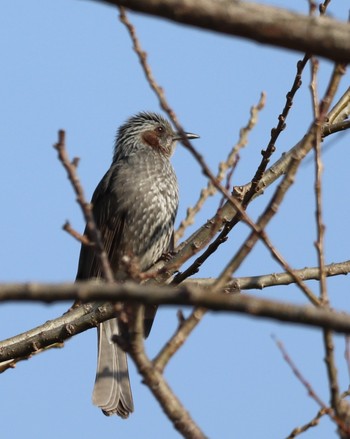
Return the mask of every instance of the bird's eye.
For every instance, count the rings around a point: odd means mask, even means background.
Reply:
[[[162,126],[158,126],[156,129],[157,132],[159,133],[163,133],[164,132],[164,128]]]

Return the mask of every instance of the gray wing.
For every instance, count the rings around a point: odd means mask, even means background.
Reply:
[[[105,415],[117,414],[123,418],[127,418],[130,412],[134,410],[132,395],[130,386],[126,353],[116,344],[112,341],[112,337],[120,332],[117,319],[113,319],[98,325],[98,356],[96,378],[93,393],[93,403],[102,409]],[[97,226],[100,231],[103,244],[108,256],[113,272],[116,272],[124,251],[123,246],[123,234],[125,222],[123,213],[118,213],[118,199],[109,186],[112,176],[112,170],[109,170],[95,190],[92,200],[94,218]],[[101,267],[93,247],[82,244],[76,280],[81,280],[101,277]],[[87,227],[84,232],[89,236]]]

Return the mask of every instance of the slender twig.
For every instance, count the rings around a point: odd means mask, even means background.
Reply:
[[[317,74],[319,66],[319,64],[318,60],[314,57],[312,57],[311,60],[311,66],[310,64],[311,72],[311,78],[310,87],[312,102],[312,108],[315,121],[318,116],[319,111],[319,100],[317,92]]]
[[[286,193],[293,183],[296,172],[300,164],[300,160],[296,157],[290,164],[288,171],[282,181],[277,188],[274,194],[264,212],[259,219],[257,223],[259,227],[263,230],[277,212],[279,206],[283,200]],[[221,290],[231,277],[232,273],[236,271],[251,251],[258,240],[258,236],[253,231],[241,246],[241,247],[224,269],[214,284],[214,289]],[[293,276],[294,280],[311,302],[318,306],[320,302],[312,292],[298,276],[295,272],[278,253],[276,249],[274,249],[273,256],[278,255],[278,262],[280,262],[288,273]]]
[[[315,187],[316,209],[316,221],[317,239],[315,244],[317,253],[318,263],[320,270],[320,296],[323,306],[328,307],[329,301],[327,291],[325,269],[324,239],[325,227],[323,222],[322,203],[322,176],[323,166],[321,158],[321,124],[326,115],[321,113],[321,109],[325,108],[319,105],[317,93],[317,74],[318,64],[313,59],[312,79],[311,84],[311,91],[313,99],[315,120],[319,122],[316,128],[316,134],[314,140],[315,162]],[[340,417],[340,404],[339,388],[337,376],[337,370],[334,355],[334,345],[332,331],[325,329],[323,332],[323,341],[325,349],[325,362],[326,366],[331,398],[331,406],[334,410],[335,414]]]
[[[248,135],[257,123],[258,112],[262,110],[265,104],[266,95],[262,93],[259,101],[256,106],[251,107],[249,121],[245,127],[241,128],[238,142],[234,146],[224,161],[220,162],[218,172],[216,176],[218,181],[222,181],[227,171],[231,168],[232,169],[239,151],[244,147],[245,147],[248,141]],[[216,189],[211,180],[208,180],[207,186],[201,190],[199,198],[194,206],[187,209],[187,214],[185,219],[181,222],[179,227],[175,234],[175,243],[183,236],[185,229],[193,223],[196,214],[200,211],[208,197],[212,196],[216,193]],[[229,189],[228,184],[224,185],[227,190]]]
[[[285,438],[288,439],[292,439],[305,432],[311,428],[316,426],[318,425],[321,418],[326,414],[327,414],[330,409],[331,408],[321,408],[314,417],[314,418],[305,424],[299,427],[294,428],[290,434]]]
[[[273,336],[274,341],[281,352],[285,360],[292,370],[295,375],[302,384],[306,389],[309,395],[330,417],[338,426],[340,429],[350,435],[350,429],[334,412],[333,408],[329,408],[321,399],[314,390],[310,383],[306,380],[291,358],[288,354],[285,348],[280,340]]]
[[[205,439],[206,437],[189,413],[180,402],[159,370],[155,368],[153,364],[146,355],[143,350],[137,351],[135,346],[135,351],[131,351],[130,354],[139,372],[143,377],[145,383],[160,404],[163,410],[173,424],[174,428],[187,439]]]
[[[245,206],[248,204],[258,191],[259,185],[272,155],[275,151],[276,147],[276,143],[281,133],[286,127],[286,120],[289,114],[289,112],[293,104],[293,100],[297,91],[301,87],[302,81],[301,79],[303,71],[310,58],[310,54],[306,53],[301,61],[300,59],[297,64],[297,71],[290,91],[287,93],[285,105],[281,113],[278,117],[278,122],[276,127],[271,130],[271,136],[268,144],[265,150],[262,151],[262,160],[252,180],[251,185],[245,196],[242,204]],[[325,14],[327,6],[327,3],[320,11],[321,15]],[[314,12],[314,8],[312,2],[310,4],[310,16]]]
[[[285,438],[288,439],[292,439],[305,432],[309,429],[318,425],[320,420],[324,415],[328,413],[328,411],[327,410],[322,408],[317,412],[318,413],[314,416],[315,417],[305,424],[303,426],[294,428],[290,434]],[[341,396],[342,400],[347,397],[350,393],[348,389],[347,391],[343,392]]]
[[[253,178],[249,189],[245,195],[243,202],[243,205],[247,205],[258,191],[259,184],[270,160],[272,154],[275,152],[277,139],[286,126],[286,119],[293,104],[294,97],[297,91],[302,85],[301,76],[305,66],[310,58],[307,53],[297,64],[297,72],[290,90],[286,96],[286,103],[281,113],[278,117],[278,122],[276,127],[271,130],[271,136],[268,144],[265,150],[262,151],[262,160]]]
[[[350,336],[346,336],[345,339],[345,359],[347,364],[349,379],[350,377]]]
[[[163,371],[168,363],[172,357],[183,345],[186,341],[189,336],[202,319],[207,312],[207,308],[197,306],[192,312],[190,316],[187,319],[183,320],[170,339],[168,340],[155,357],[153,361],[154,367],[161,371]]]
[[[86,235],[82,235],[74,229],[72,227],[68,221],[66,221],[66,222],[62,227],[63,231],[64,230],[79,242],[85,245],[86,246],[93,246],[94,244],[90,241]]]
[[[326,366],[329,385],[330,393],[330,405],[334,410],[336,414],[340,417],[340,400],[338,379],[337,374],[338,376],[336,365],[334,353],[334,344],[332,331],[328,329],[323,329],[323,341],[325,349],[325,362]]]
[[[95,223],[91,204],[86,201],[83,189],[78,178],[76,171],[78,160],[74,159],[70,161],[66,150],[65,141],[65,132],[61,129],[58,134],[58,141],[54,146],[58,153],[58,157],[65,169],[77,197],[77,201],[81,208],[84,216],[91,241],[94,242],[96,254],[100,261],[102,274],[105,279],[109,282],[113,282],[114,278],[112,270],[111,270],[107,255],[104,249],[100,233]]]

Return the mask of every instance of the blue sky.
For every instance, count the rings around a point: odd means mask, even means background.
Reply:
[[[80,246],[60,228],[67,218],[77,230],[83,230],[84,222],[63,169],[52,146],[56,142],[58,129],[66,129],[69,154],[80,157],[79,173],[88,198],[110,164],[116,128],[128,117],[141,110],[160,111],[156,97],[147,85],[127,33],[115,9],[90,1],[4,0],[0,20],[0,46],[3,62],[0,72],[1,94],[1,133],[0,190],[2,243],[0,247],[1,281],[74,281]],[[293,428],[310,420],[319,410],[283,360],[271,338],[272,333],[283,341],[291,356],[322,399],[328,402],[328,394],[321,335],[319,331],[234,315],[212,313],[206,317],[168,367],[165,377],[209,438],[286,437]],[[258,101],[261,91],[267,93],[267,102],[233,177],[234,185],[246,184],[252,177],[260,160],[260,150],[266,146],[271,128],[275,125],[294,76],[296,63],[303,55],[135,14],[130,14],[156,78],[166,91],[167,98],[187,131],[197,133],[202,137],[194,144],[214,171],[238,138],[239,129],[248,121],[250,107]],[[92,330],[70,340],[63,349],[49,351],[19,365],[1,376],[0,407],[4,437],[52,438],[71,437],[96,438],[179,438],[131,364],[131,377],[136,411],[128,421],[105,417],[90,403],[96,363],[96,333]],[[272,241],[293,267],[300,268],[316,264],[314,213],[314,165],[309,161],[299,169],[295,184],[268,230]],[[349,260],[349,208],[345,189],[350,184],[347,160],[349,134],[335,136],[324,154],[324,208],[326,227],[326,263]],[[51,305],[7,304],[0,307],[0,335],[5,338],[40,324],[63,313],[70,304]],[[285,130],[278,141],[274,161],[298,141],[312,121],[309,68],[305,68],[302,88],[298,93]],[[177,222],[182,219],[188,206],[194,204],[205,181],[197,164],[187,151],[179,145],[173,159],[180,186],[181,201]],[[216,255],[203,266],[199,276],[215,276],[246,237],[248,229],[239,225]],[[176,328],[176,308],[160,310],[147,345],[148,352],[153,356]],[[246,276],[281,271],[263,246],[259,244],[236,274]],[[330,298],[334,307],[349,311],[349,278],[328,280]],[[290,285],[255,293],[260,296],[305,303],[297,288]],[[349,377],[344,358],[344,339],[339,336],[335,339],[341,389],[346,389]],[[336,438],[334,425],[324,418],[318,428],[310,430],[304,438]],[[207,203],[188,234],[214,214],[218,202],[217,198]],[[319,94],[324,92],[332,64],[320,61]],[[332,2],[329,9],[333,16],[345,20],[348,15],[346,2]],[[255,219],[264,208],[267,198],[262,197],[249,208],[249,214]],[[294,10],[306,11],[307,1],[293,2]],[[342,80],[341,93],[349,86],[349,73]],[[309,284],[318,293],[316,283]],[[273,4],[285,5],[282,0]]]

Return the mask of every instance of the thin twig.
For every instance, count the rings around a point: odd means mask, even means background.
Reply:
[[[66,222],[62,227],[63,231],[64,230],[79,242],[86,246],[93,246],[94,244],[90,241],[86,235],[82,235],[74,229],[72,227],[69,222],[70,221],[66,221]]]
[[[319,122],[316,128],[314,141],[315,161],[315,187],[316,209],[316,221],[317,239],[315,244],[317,253],[318,263],[320,270],[320,298],[323,306],[328,307],[329,303],[326,281],[325,268],[324,241],[325,226],[323,222],[322,201],[322,176],[323,166],[321,158],[321,132],[322,121],[326,119],[326,114],[321,114],[321,109],[325,111],[324,107],[319,105],[317,93],[317,70],[318,64],[313,60],[312,78],[311,85],[311,91],[313,98],[315,120]],[[325,349],[325,362],[326,366],[331,398],[331,406],[334,410],[335,414],[340,417],[340,404],[339,388],[337,376],[337,370],[334,355],[334,345],[332,331],[325,329],[323,332],[323,341]]]
[[[328,413],[329,408],[325,409],[326,408],[323,408],[319,410],[315,416],[315,417],[305,424],[299,427],[294,428],[290,434],[285,438],[288,439],[292,439],[305,432],[311,428],[316,426],[318,425],[320,420],[324,415]]]
[[[322,408],[317,412],[318,413],[314,416],[315,417],[305,424],[303,426],[294,428],[290,434],[285,438],[288,439],[293,439],[299,435],[305,432],[309,429],[318,425],[321,418],[322,417],[326,414],[327,414],[327,410]],[[343,392],[341,396],[342,400],[347,397],[350,393],[348,389],[347,391]]]
[[[289,114],[289,112],[293,104],[293,100],[297,91],[301,87],[302,81],[301,79],[303,71],[310,58],[310,54],[306,53],[301,61],[300,59],[297,64],[297,71],[291,88],[286,97],[286,103],[281,113],[278,117],[278,122],[276,127],[271,130],[271,136],[268,144],[265,150],[262,151],[262,160],[252,180],[251,185],[243,200],[243,206],[247,205],[259,190],[258,188],[271,157],[271,155],[275,152],[276,146],[275,146],[279,136],[286,127],[286,120]],[[326,13],[327,4],[326,3],[320,12],[321,16]],[[313,5],[311,1],[310,6],[310,16],[313,12]]]
[[[312,57],[311,60],[311,77],[310,88],[312,100],[312,106],[314,119],[318,118],[319,108],[319,100],[317,92],[317,74],[319,66],[319,64],[318,60],[314,57]]]
[[[278,117],[278,122],[276,127],[271,130],[271,136],[268,144],[265,150],[262,150],[262,160],[251,182],[250,188],[245,195],[243,203],[244,206],[248,204],[258,191],[259,184],[270,160],[272,154],[275,152],[277,139],[286,126],[286,119],[293,104],[293,100],[296,93],[301,86],[302,83],[301,78],[302,72],[310,57],[307,53],[297,64],[297,72],[290,90],[286,96],[286,102],[281,114]]]
[[[327,407],[327,406],[321,399],[314,390],[310,383],[306,380],[293,361],[287,352],[281,341],[274,336],[272,336],[277,346],[281,352],[284,358],[287,363],[291,368],[293,372],[298,379],[306,389],[309,395],[330,417],[338,426],[343,431],[350,435],[350,428],[346,426],[346,425],[342,420],[337,417],[332,408]]]
[[[257,123],[258,112],[264,108],[266,96],[263,92],[257,105],[251,107],[249,121],[245,127],[241,128],[238,142],[234,146],[225,160],[220,162],[218,172],[216,176],[218,181],[222,181],[224,178],[227,171],[231,168],[233,168],[238,152],[244,147],[245,147],[248,141],[248,135]],[[216,189],[211,180],[209,180],[206,187],[202,189],[199,198],[194,206],[187,209],[187,214],[185,219],[181,222],[179,227],[175,234],[175,242],[177,242],[183,235],[186,228],[193,224],[195,216],[201,209],[208,198],[216,193]],[[229,190],[228,183],[224,187]]]
[[[293,183],[296,172],[300,164],[300,160],[296,157],[290,164],[285,176],[282,181],[278,186],[273,196],[267,206],[264,212],[259,219],[257,223],[261,230],[265,228],[269,222],[277,212],[279,206],[282,202],[286,193]],[[258,236],[252,231],[249,236],[221,273],[214,285],[214,289],[218,291],[221,290],[251,251],[258,240]],[[316,305],[320,304],[319,300],[298,276],[295,271],[291,269],[281,255],[278,255],[278,262],[282,264],[285,269],[294,279],[294,280],[311,302]],[[273,256],[278,254],[276,249],[274,249]]]
[[[114,282],[114,277],[102,242],[100,233],[95,223],[91,204],[86,201],[83,189],[78,178],[76,171],[78,162],[76,158],[71,162],[69,159],[66,149],[65,142],[65,131],[60,130],[58,134],[58,141],[54,146],[58,153],[58,157],[65,169],[77,197],[77,201],[81,208],[84,216],[91,241],[95,244],[95,248],[96,254],[100,261],[102,274],[106,281],[110,282]]]

